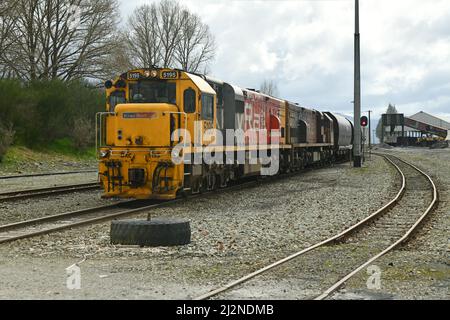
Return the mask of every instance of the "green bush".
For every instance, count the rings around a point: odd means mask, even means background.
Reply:
[[[104,109],[105,102],[104,91],[99,89],[84,81],[63,82],[59,81],[38,81],[26,84],[15,80],[0,80],[0,118],[3,123],[11,123],[15,134],[15,143],[35,148],[45,148],[62,139],[69,139],[74,147],[83,150],[92,146],[94,134],[93,130],[95,122],[95,114]]]
[[[75,118],[74,127],[72,132],[72,136],[74,145],[74,147],[80,150],[85,150],[94,143],[95,136],[94,129],[92,122],[80,117],[79,118]]]
[[[12,129],[12,126],[6,126],[0,123],[0,162],[1,162],[9,147],[13,142],[15,133]]]

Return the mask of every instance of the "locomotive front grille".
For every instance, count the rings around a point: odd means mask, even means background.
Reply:
[[[128,172],[129,183],[131,187],[136,188],[145,185],[145,171],[144,169],[136,168],[132,168],[134,169],[129,169]]]

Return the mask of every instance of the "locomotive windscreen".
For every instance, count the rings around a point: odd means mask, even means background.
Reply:
[[[135,103],[165,103],[176,104],[176,85],[177,84],[165,81],[160,81],[142,80],[137,82],[129,84],[129,92],[130,102]]]

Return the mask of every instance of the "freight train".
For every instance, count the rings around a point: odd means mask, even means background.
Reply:
[[[203,75],[193,74],[179,69],[150,68],[132,70],[105,82],[107,99],[106,110],[97,114],[96,123],[96,139],[99,163],[99,176],[104,189],[103,197],[117,197],[141,199],[173,199],[181,194],[196,193],[222,187],[246,177],[266,174],[270,175],[297,170],[313,165],[331,163],[339,160],[350,159],[353,140],[353,124],[346,117],[330,112],[322,112],[264,94],[252,89],[245,89],[232,84]]]

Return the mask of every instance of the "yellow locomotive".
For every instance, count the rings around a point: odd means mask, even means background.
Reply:
[[[173,199],[180,193],[194,193],[226,186],[230,181],[261,174],[265,169],[271,175],[281,171],[298,170],[310,164],[330,162],[340,157],[346,157],[351,153],[352,123],[340,116],[307,108],[260,93],[252,89],[246,89],[202,75],[192,74],[182,70],[159,68],[130,70],[115,79],[105,82],[107,101],[105,112],[98,113],[96,120],[96,139],[99,162],[99,176],[104,189],[104,197],[122,197],[140,199]]]
[[[105,83],[107,98],[107,112],[97,113],[99,161],[99,172],[106,196],[123,196],[135,198],[151,198],[170,199],[175,197],[178,190],[183,186],[185,174],[183,165],[177,166],[173,164],[171,152],[176,141],[171,140],[172,132],[177,128],[182,127],[194,133],[193,121],[201,120],[206,128],[214,128],[214,115],[216,93],[204,80],[195,75],[176,70],[164,69],[141,69],[127,72],[116,79]]]

